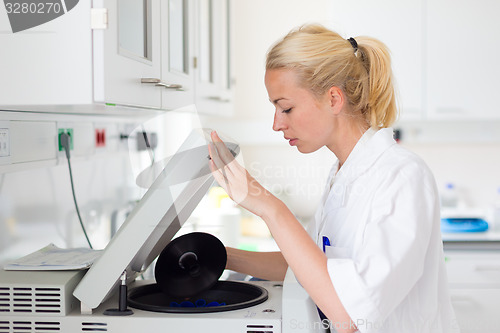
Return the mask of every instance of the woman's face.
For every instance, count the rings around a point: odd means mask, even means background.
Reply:
[[[273,130],[283,132],[285,138],[291,146],[296,146],[299,151],[303,153],[311,153],[332,142],[334,131],[335,115],[332,109],[332,102],[329,96],[329,91],[319,98],[308,90],[299,86],[297,75],[292,70],[280,69],[274,69],[266,71],[265,78],[265,84],[268,92],[269,98],[275,107],[275,112],[273,126]]]

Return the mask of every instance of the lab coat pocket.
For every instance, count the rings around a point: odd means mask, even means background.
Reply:
[[[325,253],[328,259],[343,259],[350,258],[350,256],[348,248],[342,247],[327,246],[325,249]]]

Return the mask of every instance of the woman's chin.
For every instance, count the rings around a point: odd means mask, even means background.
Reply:
[[[299,152],[305,154],[313,153],[314,152],[318,150],[319,148],[310,147],[302,145],[297,145],[296,147]]]

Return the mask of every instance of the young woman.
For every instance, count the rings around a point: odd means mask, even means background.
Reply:
[[[338,332],[451,332],[457,329],[448,293],[441,238],[438,194],[432,173],[420,158],[396,144],[391,127],[397,116],[397,112],[389,52],[381,42],[367,37],[343,39],[338,34],[318,25],[308,25],[292,31],[271,48],[267,56],[265,82],[269,97],[275,108],[273,130],[283,132],[285,139],[302,153],[314,152],[325,145],[338,158],[330,173],[320,209],[316,213],[312,238],[283,203],[265,189],[234,159],[214,131],[210,151],[212,173],[218,182],[238,204],[262,218],[266,223],[281,251],[276,253],[257,253],[228,249],[228,268],[262,278],[274,280],[283,279],[286,269],[290,267],[300,283]]]

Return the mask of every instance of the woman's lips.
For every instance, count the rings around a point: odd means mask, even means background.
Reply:
[[[289,143],[291,146],[295,146],[298,140],[299,139],[295,138],[293,139],[289,139]]]

